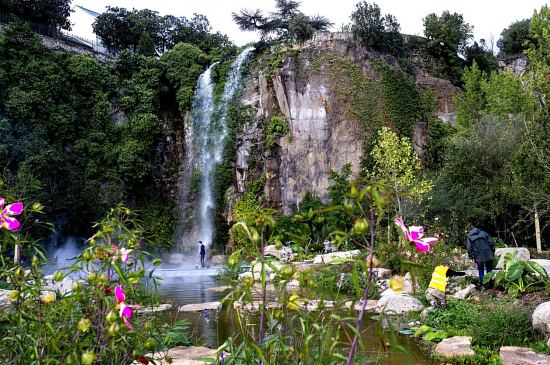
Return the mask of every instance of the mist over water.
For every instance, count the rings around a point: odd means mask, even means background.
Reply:
[[[223,152],[228,134],[227,115],[230,102],[235,96],[241,85],[243,64],[254,50],[253,46],[249,47],[239,54],[231,66],[220,102],[216,106],[214,102],[214,87],[211,76],[213,68],[219,64],[215,62],[199,77],[193,103],[193,115],[191,135],[193,142],[186,147],[189,152],[183,173],[189,175],[193,173],[189,165],[193,165],[200,175],[200,190],[197,204],[192,208],[189,201],[192,197],[187,186],[179,186],[182,193],[180,201],[180,217],[176,237],[176,245],[181,253],[198,253],[198,240],[203,241],[207,247],[211,247],[214,229],[213,224],[213,214],[215,206],[215,198],[213,192],[213,173],[215,168],[223,159]],[[190,184],[190,178],[183,178],[181,184]],[[193,228],[183,226],[193,223]],[[194,216],[194,221],[190,221],[190,215]]]

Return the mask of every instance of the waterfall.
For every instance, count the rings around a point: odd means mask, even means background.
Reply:
[[[195,209],[190,209],[190,197],[189,188],[185,186],[180,186],[183,196],[180,202],[180,220],[177,232],[176,243],[182,251],[187,252],[198,250],[198,240],[203,241],[207,246],[211,246],[214,229],[213,224],[213,215],[215,207],[215,199],[212,185],[214,168],[223,160],[223,152],[228,134],[227,117],[229,105],[239,89],[242,77],[242,66],[254,49],[253,47],[249,47],[239,54],[231,66],[220,101],[215,106],[214,97],[214,89],[211,75],[213,68],[217,66],[218,62],[214,63],[199,77],[194,98],[192,116],[192,127],[188,136],[187,151],[187,163],[184,167],[183,175],[191,175],[191,165],[200,173],[200,190],[198,198],[193,207]],[[189,215],[193,215],[194,227],[181,227],[185,222],[189,223],[190,219]],[[183,181],[188,183],[193,180],[187,176]]]

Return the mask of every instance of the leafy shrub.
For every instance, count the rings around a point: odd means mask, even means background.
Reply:
[[[547,281],[547,274],[545,269],[536,262],[518,260],[517,253],[507,253],[504,258],[504,268],[500,271],[493,271],[487,274],[484,278],[483,283],[487,285],[490,281],[494,280],[495,287],[501,287],[508,291],[508,294],[515,296],[519,293],[525,292],[543,284]]]
[[[493,349],[508,345],[515,346],[523,346],[535,337],[531,325],[531,314],[526,308],[513,306],[509,304],[503,304],[495,307],[492,310],[482,314],[472,327],[472,339],[474,344]]]
[[[425,322],[427,325],[438,328],[460,330],[467,329],[479,321],[479,309],[476,305],[463,301],[450,301],[444,306],[429,312],[428,316]]]

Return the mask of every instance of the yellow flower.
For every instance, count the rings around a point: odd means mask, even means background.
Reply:
[[[82,318],[79,322],[78,325],[79,329],[83,332],[87,332],[89,329],[91,325],[91,320],[86,318]]]
[[[397,293],[401,293],[403,291],[404,283],[404,278],[401,276],[397,275],[390,279],[390,287],[393,291]]]
[[[56,298],[55,299],[55,294],[51,292],[47,292],[41,296],[41,301],[44,303],[48,303],[53,302]]]

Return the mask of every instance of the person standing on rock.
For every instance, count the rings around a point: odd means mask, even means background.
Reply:
[[[206,267],[205,262],[205,258],[206,250],[205,246],[202,241],[199,241],[200,245],[200,253],[201,267],[204,268]]]
[[[438,307],[444,305],[446,302],[446,288],[449,276],[450,277],[467,275],[465,272],[456,271],[449,268],[449,264],[445,262],[441,265],[437,266],[432,274],[432,278],[426,291],[426,298],[432,307]]]
[[[473,259],[476,263],[478,270],[480,285],[483,285],[483,280],[485,273],[492,271],[495,248],[490,235],[486,232],[475,226],[472,226],[467,236],[466,242],[466,246],[470,260]]]

